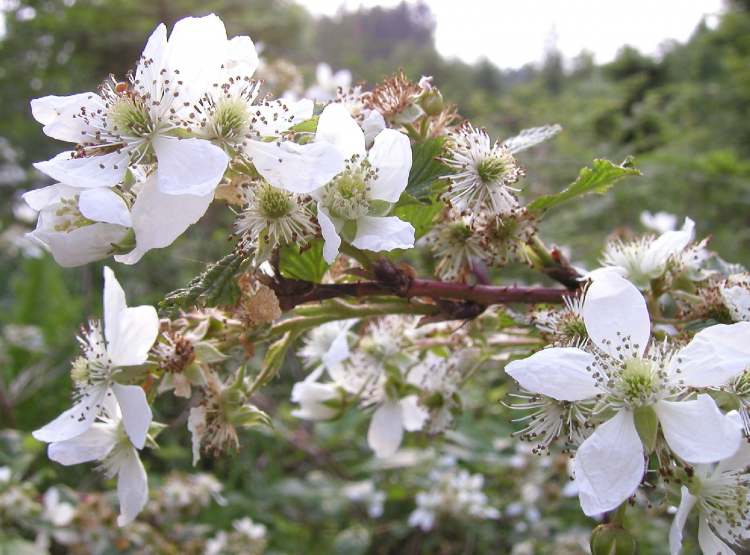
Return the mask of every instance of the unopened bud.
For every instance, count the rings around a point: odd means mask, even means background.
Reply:
[[[420,97],[419,104],[426,114],[430,116],[437,116],[444,110],[444,103],[442,95],[439,90],[432,88],[432,89],[424,91]]]

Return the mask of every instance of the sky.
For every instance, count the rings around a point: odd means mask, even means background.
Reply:
[[[671,39],[684,42],[704,15],[715,15],[721,11],[723,0],[426,0],[436,19],[436,47],[445,58],[458,58],[470,64],[485,56],[501,68],[517,68],[527,63],[542,61],[546,49],[552,41],[568,60],[575,57],[584,49],[591,51],[597,62],[602,63],[612,60],[623,45],[631,45],[645,53],[658,54],[663,43]],[[342,7],[355,10],[359,7],[390,6],[398,4],[401,0],[296,0],[317,15],[334,15]],[[709,24],[716,18],[709,18]]]

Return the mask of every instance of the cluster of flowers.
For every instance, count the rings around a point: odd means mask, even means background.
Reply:
[[[454,331],[455,326],[433,325],[419,327],[417,318],[390,315],[369,324],[356,338],[356,343],[350,351],[351,331],[359,323],[355,320],[330,322],[312,330],[298,354],[312,371],[304,381],[294,384],[291,399],[300,406],[292,413],[301,419],[324,420],[336,417],[348,406],[357,402],[362,408],[374,408],[367,436],[368,444],[378,457],[391,457],[402,443],[404,432],[423,430],[433,434],[443,432],[451,423],[454,413],[461,409],[459,393],[462,384],[479,364],[478,350],[470,348],[471,341],[467,334]],[[426,345],[441,345],[453,347],[444,357],[431,350],[424,351]],[[328,381],[318,381],[326,374]]]
[[[145,518],[123,530],[114,526],[116,515],[108,496],[94,493],[79,494],[64,486],[51,486],[40,496],[30,482],[20,482],[9,467],[0,467],[0,513],[3,517],[3,532],[15,529],[33,533],[34,542],[30,543],[29,552],[48,552],[53,545],[63,546],[71,553],[96,555],[111,552],[113,546],[122,551],[133,550],[145,553],[167,552],[178,549],[185,554],[221,553],[226,554],[262,553],[267,539],[266,528],[247,517],[233,522],[231,531],[215,530],[196,521],[200,511],[227,503],[221,494],[223,488],[213,475],[200,473],[189,475],[170,472],[159,487],[155,489],[144,511]]]
[[[590,282],[583,297],[570,300],[562,310],[537,313],[530,319],[553,344],[527,358],[510,362],[505,370],[523,389],[514,408],[524,411],[522,437],[537,443],[537,452],[548,452],[550,445],[561,437],[574,454],[573,483],[585,514],[592,516],[614,510],[634,495],[643,481],[651,481],[654,472],[681,486],[682,499],[670,534],[671,553],[680,552],[684,524],[693,506],[700,511],[699,542],[704,553],[733,553],[729,546],[748,539],[750,496],[747,400],[745,385],[750,367],[750,325],[733,303],[741,302],[747,290],[738,274],[726,275],[710,266],[712,258],[705,241],[694,243],[693,224],[689,219],[681,230],[666,230],[662,235],[609,242],[602,259],[603,267],[588,274]],[[702,328],[692,338],[685,332],[678,332],[667,315],[696,290],[718,287],[720,303],[725,303],[726,324],[702,320]],[[650,300],[651,314],[639,285]],[[719,393],[730,394],[729,402]]]

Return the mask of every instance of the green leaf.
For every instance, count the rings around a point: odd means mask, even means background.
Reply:
[[[323,242],[320,238],[309,242],[309,247],[301,252],[299,245],[287,245],[280,249],[280,269],[283,276],[287,278],[296,279],[320,283],[329,266],[323,258]]]
[[[294,132],[316,132],[319,116],[316,115],[309,119],[301,122],[289,129]]]
[[[407,185],[405,192],[421,202],[427,201],[432,194],[434,182],[450,171],[437,159],[443,154],[445,138],[432,138],[412,146],[412,164]]]
[[[631,159],[627,158],[621,165],[616,165],[607,160],[595,159],[591,168],[583,168],[575,182],[559,193],[538,197],[527,206],[529,210],[538,214],[542,213],[553,207],[579,196],[590,193],[602,194],[611,188],[615,182],[624,177],[637,175],[641,175],[640,171],[635,168],[631,167]]]
[[[233,304],[239,295],[239,289],[235,279],[252,256],[244,252],[234,251],[218,261],[209,265],[205,271],[191,280],[186,287],[170,292],[159,304],[159,308],[166,311],[200,305],[216,306],[222,304]]]
[[[440,212],[443,207],[443,203],[437,200],[433,200],[431,204],[422,204],[412,197],[408,196],[404,194],[392,211],[391,214],[398,217],[402,220],[411,223],[415,229],[415,239],[419,238],[429,231],[436,215]]]

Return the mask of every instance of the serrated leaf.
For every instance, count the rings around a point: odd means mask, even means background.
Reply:
[[[437,158],[442,155],[445,142],[445,138],[432,138],[412,146],[412,164],[407,185],[405,192],[421,202],[427,201],[432,194],[434,182],[449,171]]]
[[[586,167],[581,170],[577,179],[569,186],[559,193],[538,197],[527,206],[530,211],[539,214],[576,197],[590,193],[602,194],[608,190],[620,179],[628,176],[641,175],[640,171],[630,166],[631,160],[627,158],[622,164],[617,165],[607,160],[601,159],[595,159],[591,168]]]
[[[443,207],[443,203],[437,200],[433,200],[431,204],[422,204],[415,200],[404,199],[402,194],[402,198],[390,214],[398,217],[402,220],[411,223],[415,229],[415,240],[419,238],[429,231],[436,215],[440,212]]]
[[[220,304],[233,304],[239,295],[239,290],[235,278],[241,271],[246,262],[250,259],[250,255],[244,252],[234,251],[218,261],[209,265],[205,271],[191,280],[186,287],[174,291],[168,294],[159,304],[161,310],[171,310],[200,305],[216,306]]]
[[[301,252],[299,245],[287,245],[280,249],[280,263],[279,265],[282,275],[287,278],[296,279],[320,283],[329,266],[323,258],[323,241],[319,239],[309,242],[309,247]]]

